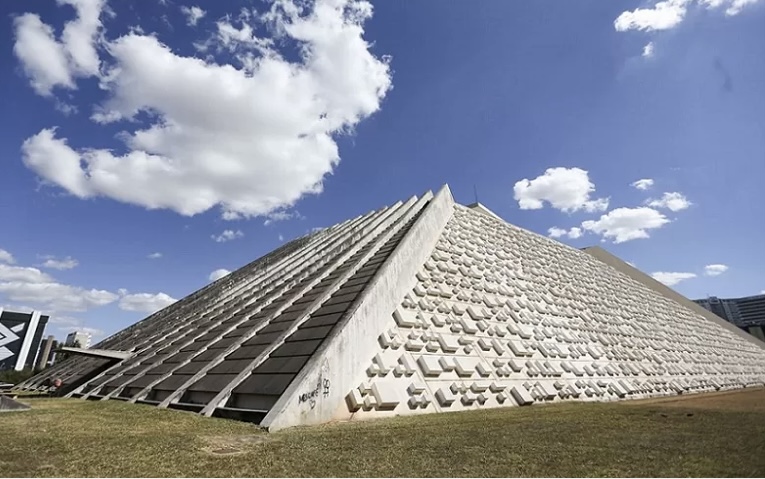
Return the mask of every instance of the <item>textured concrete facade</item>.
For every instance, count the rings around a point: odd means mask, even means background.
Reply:
[[[703,309],[668,289],[663,291],[602,250],[580,251],[508,224],[482,205],[462,206],[454,202],[447,186],[434,195],[430,193],[368,214],[291,243],[94,346],[98,349],[131,352],[126,359],[72,358],[25,382],[26,389],[40,389],[49,379],[62,378],[68,395],[92,399],[119,399],[255,421],[271,430],[330,421],[520,405],[563,400],[612,400],[765,385],[765,344],[706,316]]]

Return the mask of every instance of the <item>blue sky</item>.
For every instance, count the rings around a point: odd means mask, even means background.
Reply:
[[[292,238],[448,183],[459,203],[472,203],[476,188],[480,201],[511,223],[578,247],[599,244],[690,297],[751,295],[765,290],[765,188],[765,2],[738,0],[515,2],[478,2],[317,0],[298,12],[292,2],[119,2],[100,0],[10,1],[0,3],[2,81],[0,156],[0,305],[15,309],[41,308],[53,316],[49,332],[60,336],[78,327],[109,335],[207,283],[214,270],[234,270]]]

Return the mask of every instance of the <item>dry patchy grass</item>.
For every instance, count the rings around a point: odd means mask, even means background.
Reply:
[[[0,416],[0,470],[3,476],[93,476],[102,477],[183,476],[355,476],[464,476],[485,477],[530,476],[765,476],[765,389],[625,403],[566,403],[544,406],[429,415],[291,429],[269,435],[249,424],[113,401],[103,402],[57,399],[25,399],[34,409]]]

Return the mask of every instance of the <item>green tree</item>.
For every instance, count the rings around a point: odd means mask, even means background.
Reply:
[[[56,355],[56,362],[59,362],[67,359],[71,356],[69,353],[63,352],[58,352]],[[76,340],[70,345],[64,347],[81,348],[81,344],[79,340]]]
[[[0,372],[0,383],[5,383],[18,384],[28,379],[38,372],[33,369],[28,367],[19,371],[12,369],[5,370]]]

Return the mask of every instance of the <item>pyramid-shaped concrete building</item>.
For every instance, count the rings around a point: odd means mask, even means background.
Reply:
[[[510,406],[566,400],[614,400],[765,385],[765,344],[712,314],[601,249],[578,250],[506,223],[480,204],[464,206],[455,203],[446,185],[435,196],[430,192],[295,240],[84,351],[70,351],[74,356],[20,385],[25,389],[45,389],[53,379],[63,380],[62,392],[77,398],[123,400],[253,421],[272,430],[329,421]]]

